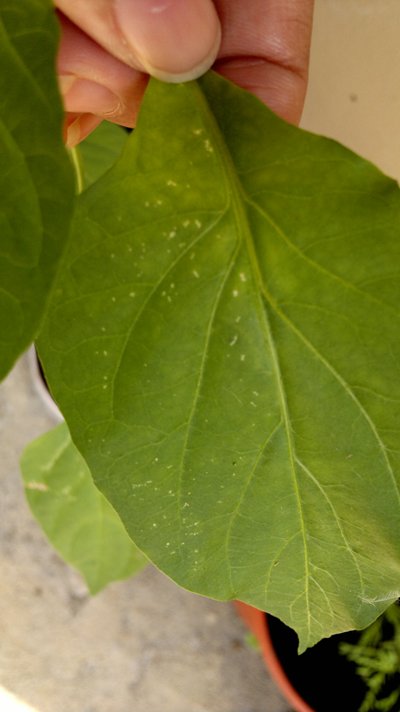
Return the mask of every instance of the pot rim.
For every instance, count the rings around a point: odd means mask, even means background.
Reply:
[[[267,615],[262,611],[240,601],[234,602],[237,611],[247,625],[258,640],[261,647],[265,663],[272,677],[286,699],[292,706],[295,712],[315,712],[315,710],[308,705],[295,689],[285,673],[280,661],[275,652],[270,633],[267,620]]]

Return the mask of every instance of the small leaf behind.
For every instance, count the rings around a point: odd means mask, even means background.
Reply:
[[[87,466],[72,442],[66,424],[61,425],[37,439],[27,446],[21,459],[21,466],[27,498],[32,511],[52,544],[66,561],[78,569],[84,577],[91,593],[95,594],[112,581],[127,578],[144,567],[148,561],[131,541],[114,509],[94,485]]]
[[[74,150],[76,150],[82,173],[83,188],[85,189],[94,183],[108,170],[112,167],[120,155],[128,137],[128,132],[118,125],[107,122],[103,122]]]

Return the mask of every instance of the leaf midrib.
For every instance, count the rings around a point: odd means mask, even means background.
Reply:
[[[217,121],[205,95],[198,84],[192,84],[196,89],[197,99],[202,108],[204,122],[213,138],[222,167],[222,171],[229,186],[232,206],[239,234],[243,235],[243,239],[246,249],[250,266],[259,317],[266,343],[270,351],[276,378],[278,397],[280,403],[283,422],[286,434],[288,448],[290,467],[299,516],[303,542],[305,577],[305,594],[307,614],[307,625],[309,633],[311,627],[309,597],[309,578],[310,578],[308,549],[306,537],[305,523],[295,462],[296,458],[289,411],[277,350],[273,337],[266,306],[262,300],[263,284],[261,273],[245,207],[246,195],[243,187],[238,177],[236,168]],[[248,488],[249,482],[245,483]]]

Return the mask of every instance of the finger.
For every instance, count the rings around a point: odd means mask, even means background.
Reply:
[[[134,68],[139,69],[166,81],[178,82],[198,77],[212,65],[217,55],[220,42],[220,24],[212,0],[55,0],[57,7],[77,26],[115,57]]]
[[[79,128],[82,131],[81,141],[91,123],[86,115],[93,115],[101,119],[107,119],[128,126],[134,127],[140,101],[143,95],[147,80],[144,74],[124,64],[110,55],[101,47],[60,14],[62,34],[58,57],[59,84],[63,97],[65,109],[68,113],[76,115],[73,122],[68,129],[67,145],[78,142]],[[80,119],[79,114],[84,114],[86,118]]]
[[[241,0],[215,0],[223,30],[222,42],[216,68],[227,77],[244,88],[252,92],[283,118],[293,123],[299,123],[306,93],[313,10],[313,0],[249,0],[246,4]]]

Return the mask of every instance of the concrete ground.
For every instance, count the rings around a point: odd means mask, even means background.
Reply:
[[[287,708],[266,673],[261,656],[245,644],[246,630],[230,605],[214,602],[182,590],[151,566],[132,579],[114,584],[92,599],[80,579],[51,549],[30,513],[24,498],[18,464],[19,455],[26,443],[55,424],[45,410],[32,385],[26,358],[23,358],[0,389],[0,467],[1,489],[0,536],[0,712],[182,712],[286,712]],[[6,702],[5,690],[13,693],[16,699]]]
[[[245,630],[230,605],[213,602],[183,591],[150,566],[133,580],[114,584],[94,598],[89,598],[79,576],[71,571],[49,547],[24,501],[18,463],[19,456],[26,443],[55,424],[33,389],[25,358],[0,388],[0,573],[0,712],[184,712],[287,712],[287,707],[267,675],[258,653],[245,646]],[[400,110],[398,37],[400,26],[400,5],[398,0],[317,0],[311,64],[310,88],[303,120],[304,127],[336,138],[372,160],[393,177],[400,178]]]

